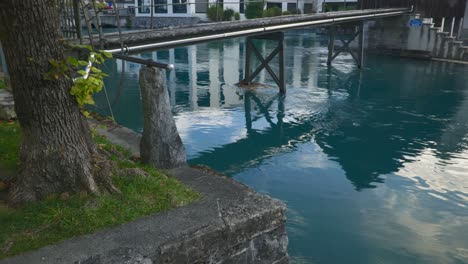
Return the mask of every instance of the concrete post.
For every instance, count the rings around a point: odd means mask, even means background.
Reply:
[[[143,66],[140,70],[139,76],[143,109],[143,133],[140,145],[140,152],[142,161],[158,168],[169,169],[186,165],[186,158],[185,149],[180,137],[174,120],[172,114],[166,82],[166,77],[165,70],[146,66]]]

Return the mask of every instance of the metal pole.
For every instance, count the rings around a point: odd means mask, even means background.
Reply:
[[[121,49],[121,54],[124,54],[124,46],[122,36],[120,20],[120,15],[119,13],[120,9],[116,7],[116,15],[118,31],[120,43]]]
[[[153,24],[154,12],[154,0],[151,0],[151,15],[150,28],[152,29],[154,28]]]
[[[218,15],[219,11],[218,13],[219,4],[219,0],[216,0],[216,21],[219,21]]]
[[[450,37],[453,37],[455,23],[455,19],[457,18],[453,17],[452,20],[450,32]]]
[[[85,5],[84,0],[80,0],[81,5],[83,10],[83,14],[85,19],[86,25],[88,29],[88,34],[91,46],[94,46],[94,41],[92,28],[91,23],[91,19],[88,12],[90,12],[89,11],[86,4]]]
[[[334,51],[334,47],[336,26],[332,25],[334,26],[330,26],[329,38],[328,51],[328,56],[327,65],[331,65],[333,59]]]
[[[441,25],[440,30],[440,32],[444,32],[445,21],[445,17],[442,17]]]
[[[81,45],[83,42],[83,36],[82,32],[80,15],[79,6],[79,0],[73,0],[73,8],[75,23],[76,33],[77,31],[77,36],[79,39]]]
[[[458,30],[457,37],[458,40],[462,38],[461,37],[463,26],[464,19],[465,18],[461,17],[459,23],[459,24]]]
[[[99,36],[100,48],[103,49],[104,49],[104,35],[102,29],[102,27],[98,10],[96,4],[96,0],[94,0],[92,1],[95,14],[95,15],[97,26]]]

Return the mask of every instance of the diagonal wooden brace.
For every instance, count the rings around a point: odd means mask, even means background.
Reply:
[[[281,94],[283,94],[287,91],[285,89],[284,68],[284,54],[283,45],[284,35],[281,31],[276,33],[267,34],[256,36],[248,37],[247,40],[246,58],[245,65],[245,73],[244,78],[241,82],[245,83],[249,83],[265,68],[278,86]],[[278,44],[276,48],[265,58],[254,44],[254,39],[271,40],[276,41]],[[261,65],[257,67],[252,74],[250,70],[250,66],[251,55],[252,51],[254,53],[256,58],[260,61]],[[270,63],[275,56],[279,56],[279,74],[275,73],[271,67],[270,68]]]
[[[335,46],[334,44],[336,31],[335,26],[330,31],[329,52],[327,64],[331,65],[332,61],[344,51],[348,52],[353,58],[357,64],[360,69],[363,65],[363,44],[364,38],[363,21],[358,26],[358,30],[354,34],[349,40],[345,40],[341,39],[340,40],[344,46],[338,48],[335,53]],[[351,50],[349,46],[351,42],[353,42],[359,36],[359,49],[357,54]]]

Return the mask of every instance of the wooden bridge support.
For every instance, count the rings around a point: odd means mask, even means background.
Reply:
[[[342,41],[343,46],[339,47],[335,47],[335,42],[337,34],[337,26],[335,25],[331,26],[329,35],[328,55],[328,59],[327,64],[330,65],[332,64],[333,60],[343,52],[348,52],[352,56],[356,63],[360,69],[364,64],[364,21],[360,21],[356,27],[356,29],[353,35],[350,40],[345,40],[340,38],[341,43]],[[358,49],[356,54],[350,47],[351,42],[353,42],[358,37]]]
[[[284,96],[278,95],[271,98],[265,102],[256,96],[256,94],[250,91],[246,91],[244,95],[244,104],[246,124],[246,128],[248,133],[255,132],[252,128],[254,122],[263,117],[270,125],[271,128],[278,130],[279,134],[282,135],[283,121],[285,114]],[[275,123],[270,110],[271,107],[276,100],[277,102],[277,113],[276,118],[277,122]],[[252,101],[255,105],[255,109],[263,115],[261,116],[257,116],[253,119],[251,115],[252,109]]]
[[[248,37],[247,41],[244,79],[240,82],[243,84],[247,84],[251,83],[254,78],[262,71],[260,70],[266,69],[277,85],[278,85],[280,94],[285,94],[286,92],[284,73],[284,36],[283,32],[276,32],[274,33],[266,34]],[[277,45],[275,49],[265,58],[263,56],[255,45],[254,40],[267,40],[276,41]],[[279,61],[279,72],[278,74],[273,71],[269,64],[276,55],[278,55]],[[259,67],[255,71],[251,72],[251,62],[252,52],[255,56],[261,63]]]

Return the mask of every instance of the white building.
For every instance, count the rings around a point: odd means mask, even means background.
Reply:
[[[223,9],[231,9],[241,14],[241,18],[244,18],[245,5],[249,0],[129,0],[133,2],[125,1],[118,1],[127,7],[134,7],[131,12],[134,12],[135,16],[147,17],[151,15],[151,5],[154,4],[153,16],[158,17],[191,17],[195,16],[206,20],[208,7],[217,3],[226,2]],[[300,12],[301,13],[315,13],[324,11],[324,7],[327,6],[331,10],[337,10],[341,9],[341,6],[357,6],[357,0],[265,0],[265,10],[274,6],[281,8],[282,12],[288,11],[292,13]]]

